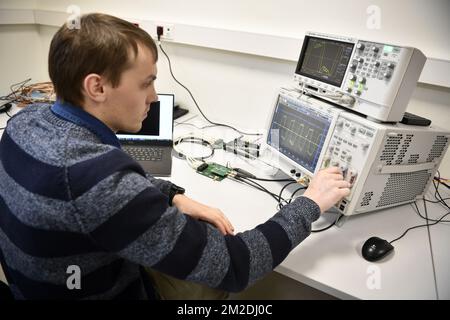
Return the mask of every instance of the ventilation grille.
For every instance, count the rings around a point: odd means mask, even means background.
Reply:
[[[384,148],[380,156],[380,161],[385,161],[385,165],[392,165],[392,162],[394,159],[401,143],[402,135],[398,134],[400,135],[393,137],[388,137],[385,144]]]
[[[374,193],[372,192],[367,192],[365,193],[360,205],[361,207],[366,206],[368,206],[369,205],[371,200]]]
[[[411,154],[409,160],[408,159],[408,164],[417,164],[418,161],[417,160],[419,159],[420,155],[418,154]]]
[[[411,141],[414,135],[412,134],[407,134],[402,144],[398,153],[397,158],[395,162],[395,165],[398,165],[402,163],[405,156],[410,146]]]
[[[405,173],[394,173],[390,175],[379,201],[376,207],[382,207],[407,201],[411,201],[424,192],[426,186],[432,174],[426,170],[421,171]]]
[[[444,150],[448,142],[448,138],[444,136],[437,136],[435,141],[430,152],[426,161],[428,162],[432,162],[435,159],[441,157]]]

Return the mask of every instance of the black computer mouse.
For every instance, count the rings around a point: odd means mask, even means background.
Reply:
[[[365,241],[362,247],[362,256],[367,260],[372,262],[377,261],[381,259],[394,249],[393,245],[392,245],[386,240],[382,239],[378,237],[372,237]]]

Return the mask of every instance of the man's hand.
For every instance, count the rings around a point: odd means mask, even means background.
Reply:
[[[343,176],[339,168],[335,167],[329,167],[329,168],[321,170],[317,173],[311,181],[308,188],[304,193],[303,196],[307,197],[317,203],[322,213],[330,208],[344,197],[350,194],[350,183],[343,180]]]
[[[180,211],[191,216],[191,217],[209,222],[210,223],[219,229],[221,233],[225,235],[229,234],[234,235],[234,228],[230,222],[221,210],[207,206],[193,200],[182,194],[178,194],[173,197],[172,202]]]

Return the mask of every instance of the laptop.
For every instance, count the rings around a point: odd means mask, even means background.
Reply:
[[[152,103],[147,117],[142,123],[142,127],[140,131],[136,133],[118,132],[117,136],[121,145],[123,150],[140,163],[144,170],[154,176],[170,176],[172,167],[172,158],[171,153],[173,145],[173,120],[174,98],[174,94],[158,94],[158,101]]]

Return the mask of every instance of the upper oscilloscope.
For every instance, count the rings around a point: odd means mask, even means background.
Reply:
[[[363,40],[352,38],[308,32],[305,37],[295,73],[294,81],[304,90],[311,94],[362,114],[382,122],[397,122],[401,120],[426,60],[426,58],[420,50],[414,48]]]

